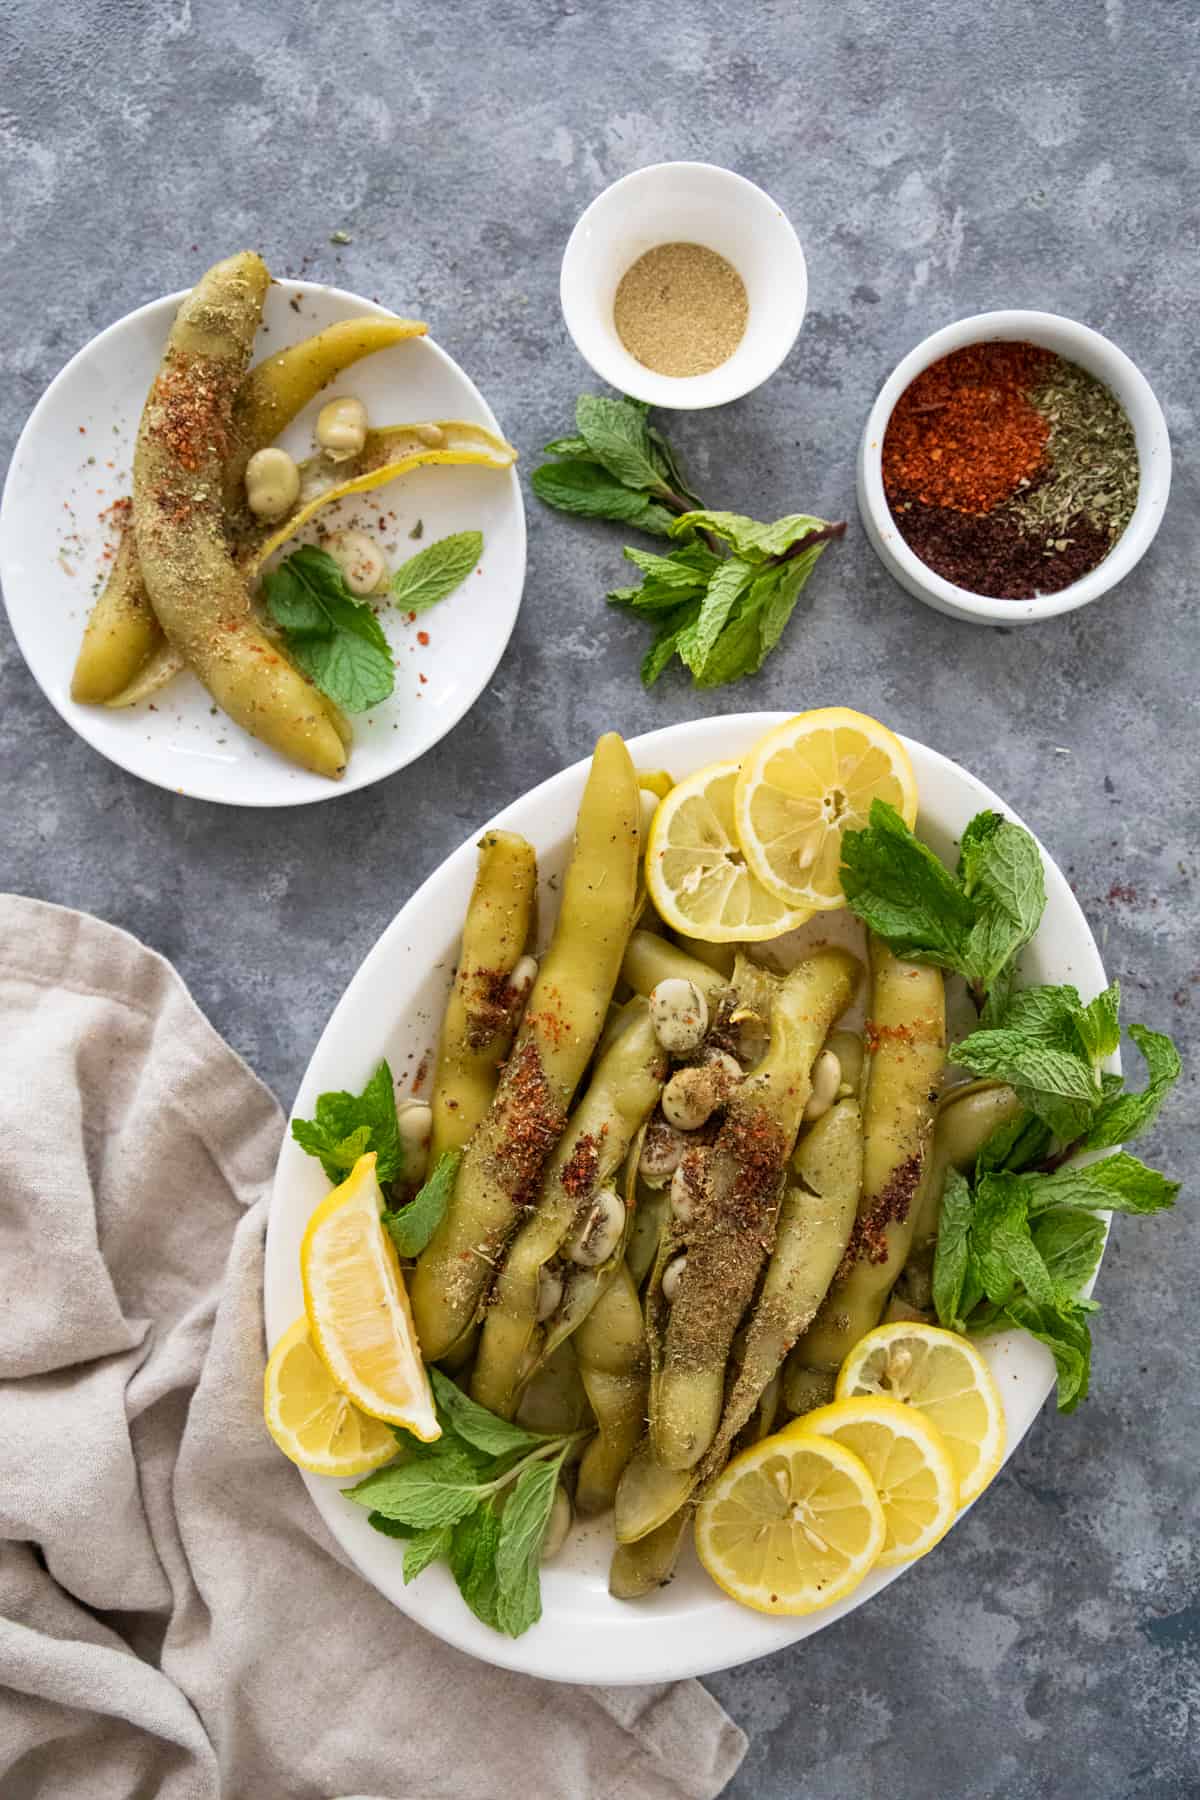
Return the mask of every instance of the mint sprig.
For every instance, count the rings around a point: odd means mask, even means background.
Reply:
[[[480,1408],[438,1369],[429,1370],[443,1436],[428,1446],[408,1440],[403,1458],[345,1490],[347,1497],[368,1509],[370,1523],[383,1533],[406,1540],[403,1570],[406,1584],[437,1560],[447,1561],[466,1604],[485,1624],[514,1637],[519,1636],[541,1616],[539,1564],[562,1464],[583,1434],[550,1435],[530,1432]]]
[[[369,603],[354,596],[346,585],[342,571],[332,556],[313,546],[301,546],[263,579],[262,596],[268,615],[282,631],[289,654],[314,685],[347,713],[365,712],[389,697],[394,688],[395,672],[390,645]]]
[[[826,543],[844,532],[845,526],[797,513],[767,524],[736,514],[705,510],[688,486],[674,451],[638,401],[583,394],[576,405],[576,433],[550,441],[544,448],[555,460],[535,469],[531,483],[539,498],[562,511],[626,524],[673,540],[676,547],[663,556],[626,547],[625,554],[643,573],[641,585],[611,589],[607,601],[650,620],[656,634],[640,668],[643,684],[652,686],[676,657],[703,690],[756,673],[779,640],[801,592]]]
[[[1148,1068],[1145,1088],[1127,1093],[1122,1078],[1102,1066],[1121,1044],[1120,987],[1116,982],[1085,1004],[1072,984],[1015,985],[1017,958],[1039,926],[1046,900],[1042,857],[1033,836],[991,810],[975,815],[963,833],[953,875],[886,803],[875,801],[867,829],[843,836],[842,886],[851,909],[902,958],[935,965],[966,979],[980,1013],[979,1027],[952,1048],[951,1058],[960,1068],[1013,1086],[1024,1109],[986,1142],[969,1177],[951,1170],[944,1188],[932,1279],[933,1302],[940,1323],[951,1330],[981,1333],[1015,1325],[1047,1344],[1056,1362],[1059,1408],[1069,1412],[1087,1394],[1091,1351],[1089,1316],[1099,1308],[1083,1292],[1100,1262],[1108,1213],[1151,1214],[1172,1207],[1180,1185],[1124,1151],[1081,1165],[1077,1153],[1126,1144],[1154,1122],[1182,1067],[1170,1038],[1135,1023],[1128,1029]]]
[[[386,1060],[382,1060],[359,1095],[343,1091],[329,1091],[318,1096],[312,1120],[293,1119],[291,1129],[293,1138],[307,1153],[319,1159],[330,1182],[340,1183],[368,1149],[377,1152],[377,1176],[382,1185],[397,1181],[404,1172],[404,1152],[399,1133],[393,1076]]]

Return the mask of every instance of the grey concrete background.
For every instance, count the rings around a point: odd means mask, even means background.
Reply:
[[[704,712],[851,702],[957,758],[1008,797],[1068,868],[1132,1014],[1194,1046],[1200,1001],[1196,898],[1195,699],[1198,666],[1195,391],[1197,6],[1178,0],[1018,0],[983,10],[960,0],[615,5],[603,0],[464,0],[455,6],[207,0],[3,0],[0,229],[5,315],[0,441],[5,456],[44,384],[95,331],[245,242],[280,272],[331,280],[420,315],[479,381],[529,465],[591,381],[565,334],[556,301],[559,254],[574,218],[600,186],[645,162],[687,156],[729,164],[766,186],[792,216],[811,262],[810,312],[794,354],[766,388],[719,414],[683,416],[674,432],[711,501],[768,517],[799,508],[852,521],[848,538],[824,559],[782,646],[757,680],[698,699],[674,676],[647,696],[635,679],[644,636],[600,602],[619,568],[619,529],[574,523],[530,505],[530,569],[521,621],[492,686],[463,724],[409,772],[315,811],[257,815],[170,797],[107,765],[58,721],[0,626],[0,744],[5,778],[4,881],[15,890],[91,910],[134,931],[173,960],[218,1026],[287,1103],[328,1013],[359,960],[407,894],[475,824],[615,726],[630,733]],[[1118,1226],[1101,1281],[1094,1398],[1072,1419],[1043,1416],[992,1491],[938,1552],[868,1609],[800,1648],[709,1683],[751,1736],[731,1797],[1197,1795],[1200,1635],[1193,1298],[1200,1276],[1200,1240],[1192,1194],[1172,1218]],[[1093,608],[1027,631],[977,630],[926,611],[883,576],[853,514],[853,449],[869,402],[896,359],[932,328],[970,312],[1008,304],[1057,309],[1110,333],[1143,367],[1164,403],[1178,455],[1172,507],[1153,551],[1120,591]],[[1149,1148],[1185,1176],[1194,1072]]]

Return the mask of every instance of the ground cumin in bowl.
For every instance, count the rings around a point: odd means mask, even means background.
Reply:
[[[1016,312],[982,315],[938,332],[906,357],[885,385],[867,423],[859,458],[859,501],[867,533],[888,569],[911,592],[944,612],[983,623],[1030,623],[1085,604],[1111,588],[1140,559],[1156,531],[1170,487],[1170,449],[1162,414],[1148,385],[1130,360],[1099,334],[1054,315]]]

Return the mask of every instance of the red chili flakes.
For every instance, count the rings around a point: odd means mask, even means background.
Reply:
[[[423,646],[428,646],[430,642],[429,632],[422,630],[417,633],[417,640]]]
[[[573,1199],[578,1200],[591,1193],[595,1185],[599,1167],[597,1140],[591,1134],[582,1134],[560,1174],[560,1182],[565,1192]]]

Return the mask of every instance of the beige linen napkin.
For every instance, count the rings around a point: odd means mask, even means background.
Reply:
[[[27,899],[0,897],[0,1791],[10,1800],[141,1800],[309,1800],[346,1796],[519,1800],[677,1800],[718,1794],[743,1756],[744,1738],[697,1682],[638,1689],[578,1689],[504,1673],[455,1652],[405,1618],[341,1561],[299,1479],[268,1439],[261,1423],[263,1242],[268,1188],[283,1125],[277,1104],[202,1017],[170,966],[126,934],[88,917]]]

